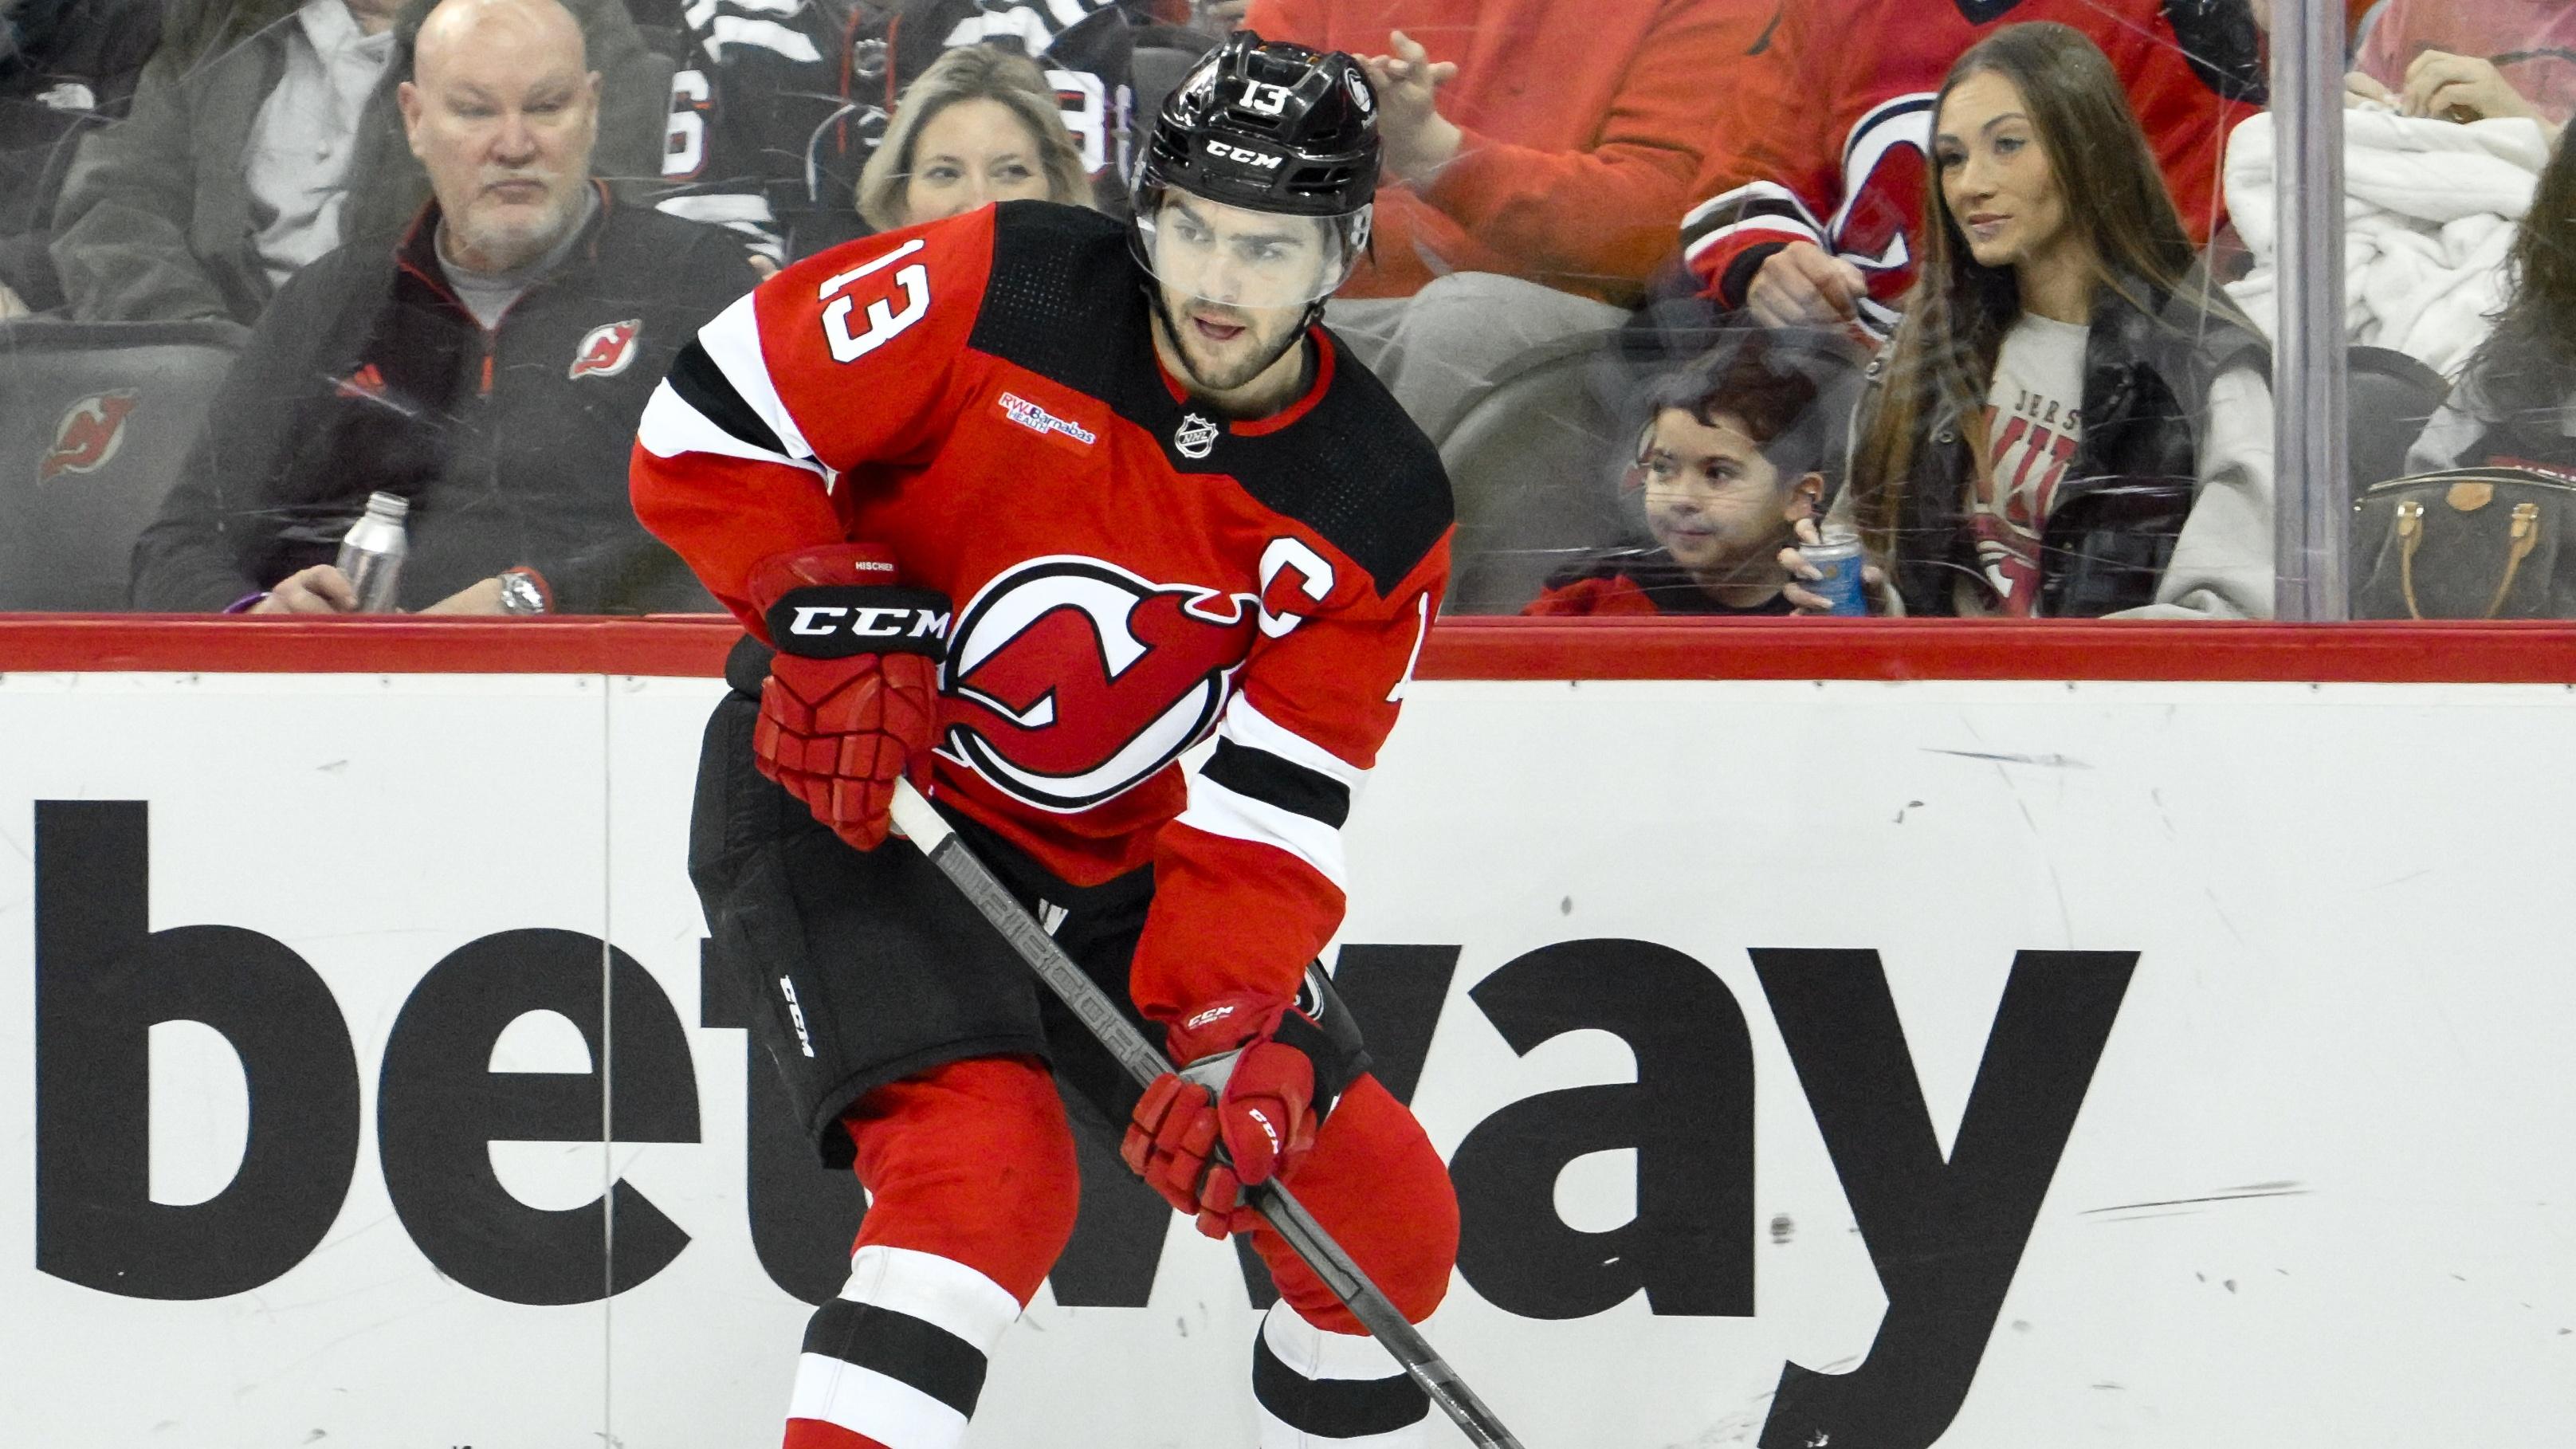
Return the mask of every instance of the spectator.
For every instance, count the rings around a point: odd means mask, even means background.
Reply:
[[[2519,115],[2539,119],[2553,141],[2576,108],[2576,7],[2563,0],[2390,0],[2364,41],[2345,84],[2354,95],[2395,104],[2402,114],[2463,121]]]
[[[1328,320],[1436,441],[1479,386],[1539,342],[1618,324],[1674,249],[1674,233],[1727,91],[1743,71],[1776,7],[1760,0],[1254,0],[1247,23],[1261,34],[1364,57],[1377,84],[1386,171],[1376,202],[1372,256],[1328,312]]]
[[[882,146],[899,93],[907,96],[939,58],[958,48],[998,46],[1036,58],[1047,103],[1072,141],[1091,186],[1122,193],[1131,116],[1144,101],[1145,76],[1177,40],[1193,55],[1205,48],[1198,37],[1106,0],[910,0],[881,7],[845,0],[784,4],[776,0],[704,0],[687,8],[690,51],[674,82],[670,145],[662,171],[679,190],[659,205],[672,214],[726,225],[751,238],[758,253],[777,263],[798,259],[862,234],[849,205],[863,168]]]
[[[2003,22],[2060,21],[2086,34],[2103,50],[2150,142],[2192,241],[2205,241],[2219,224],[2218,176],[2225,134],[2261,97],[2261,69],[2252,18],[2244,6],[2215,0],[2023,0],[2011,5],[1917,4],[1910,0],[1798,0],[1785,6],[1762,63],[1733,88],[1697,193],[1708,198],[1683,223],[1685,257],[1696,288],[1724,309],[1744,309],[1764,324],[1828,326],[1851,321],[1884,334],[1914,277],[1932,107],[1929,86],[1954,58]]]
[[[2548,161],[2509,254],[2505,299],[2489,336],[2470,359],[2461,378],[2408,455],[2409,473],[2479,466],[2535,466],[2565,472],[2576,471],[2576,158],[2563,146]]]
[[[1535,615],[1638,614],[1776,615],[1793,612],[1779,553],[1791,544],[1793,525],[1815,513],[1825,490],[1825,468],[1845,450],[1850,384],[1859,374],[1852,354],[1827,340],[1808,348],[1785,332],[1749,331],[1723,342],[1704,360],[1659,385],[1649,398],[1649,420],[1623,489],[1637,498],[1656,547],[1600,553],[1557,575],[1523,613]]]
[[[0,0],[0,319],[60,305],[59,287],[46,248],[62,171],[81,130],[124,112],[159,25],[162,0]]]
[[[2034,23],[2001,28],[1957,60],[1937,95],[1924,262],[1894,338],[1872,373],[1858,416],[1849,485],[1834,511],[1856,523],[1877,570],[1876,608],[1918,614],[2092,615],[2132,609],[2172,615],[2269,616],[2273,598],[2272,415],[2266,351],[2257,332],[2202,273],[2115,72],[2095,44],[2065,25]],[[1800,587],[1791,596],[1805,609],[1823,602]]]
[[[248,325],[287,276],[344,240],[389,244],[430,193],[419,164],[403,153],[402,129],[387,76],[409,69],[406,53],[425,1],[350,0],[177,0],[158,51],[143,72],[129,116],[84,140],[58,207],[52,252],[73,317],[92,321],[227,319]],[[601,163],[612,176],[646,176],[655,169],[666,86],[620,0],[567,0],[605,77]]]
[[[1053,89],[1037,66],[1024,57],[982,44],[948,51],[905,91],[883,140],[865,166],[857,190],[858,211],[873,227],[884,230],[958,215],[990,202],[1019,198],[1089,206],[1092,193],[1079,148],[1063,122]]]
[[[557,0],[443,0],[421,29],[416,75],[397,91],[409,144],[430,175],[434,196],[397,250],[352,242],[291,278],[251,335],[175,492],[135,549],[134,603],[149,609],[337,613],[354,607],[348,582],[327,560],[373,490],[408,499],[410,552],[402,577],[402,606],[469,613],[590,612],[689,607],[703,598],[678,559],[640,530],[625,499],[628,444],[647,397],[695,330],[755,280],[727,233],[615,202],[589,175],[601,77],[584,71],[579,25]]]
[[[1191,9],[1190,24],[1211,37],[1221,39],[1235,29],[1244,28],[1251,0],[1199,0]]]

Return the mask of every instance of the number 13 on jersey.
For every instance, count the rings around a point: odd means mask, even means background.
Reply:
[[[818,301],[828,301],[820,317],[832,357],[841,364],[856,361],[919,321],[926,313],[930,300],[927,269],[920,263],[911,263],[894,272],[891,282],[904,299],[898,311],[893,297],[881,297],[866,304],[864,315],[868,324],[865,330],[853,334],[849,322],[857,303],[843,292],[851,285],[894,264],[924,247],[924,241],[917,237],[902,246],[855,269],[829,277],[818,289]]]

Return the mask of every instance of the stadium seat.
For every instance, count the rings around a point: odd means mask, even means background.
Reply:
[[[2403,352],[2372,346],[2354,346],[2348,352],[2348,460],[2355,497],[2371,484],[2405,475],[2408,451],[2447,395],[2450,384],[2427,364]]]
[[[1452,578],[1444,613],[1513,613],[1529,602],[1558,567],[1589,551],[1644,540],[1619,506],[1618,481],[1642,418],[1629,418],[1637,394],[1618,330],[1574,336],[1536,348],[1472,399],[1438,445],[1456,496],[1457,524]]]
[[[175,481],[244,331],[228,322],[90,324],[33,317],[0,324],[0,610],[116,610],[124,608],[130,549]]]

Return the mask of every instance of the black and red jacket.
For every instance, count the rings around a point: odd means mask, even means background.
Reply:
[[[139,609],[218,610],[309,565],[329,562],[372,491],[396,492],[411,505],[400,605],[416,609],[512,566],[538,570],[562,612],[633,612],[706,607],[685,567],[638,526],[626,501],[625,456],[648,395],[695,329],[758,279],[726,232],[607,200],[605,193],[570,254],[485,330],[453,295],[434,253],[435,203],[393,252],[357,243],[338,249],[293,277],[269,305],[217,398],[178,485],[136,546],[131,600]]]

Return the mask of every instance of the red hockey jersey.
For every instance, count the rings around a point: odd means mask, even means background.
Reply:
[[[1375,380],[1318,328],[1316,380],[1278,416],[1233,424],[1187,395],[1156,359],[1142,281],[1121,225],[1091,212],[1038,203],[1014,203],[846,244],[783,271],[706,326],[649,402],[631,461],[636,512],[750,629],[761,631],[744,583],[760,559],[820,543],[862,538],[890,546],[906,581],[952,598],[934,791],[943,802],[999,832],[1064,880],[1088,886],[1151,862],[1158,887],[1130,982],[1138,1006],[1165,1022],[1232,990],[1288,996],[1343,914],[1340,824],[1388,729],[1447,578],[1450,495],[1435,451]],[[1214,731],[1219,744],[1203,770],[1185,775],[1177,757]]]
[[[1683,223],[1684,256],[1704,295],[1739,308],[1760,260],[1789,241],[1811,242],[1858,265],[1869,280],[1862,318],[1881,332],[1892,328],[1916,270],[1911,234],[1924,216],[1933,100],[1949,67],[1971,44],[2005,24],[2054,20],[2080,30],[2102,48],[2121,80],[2193,240],[2204,242],[2222,218],[2218,179],[2226,134],[2261,101],[2261,69],[2252,21],[2241,0],[1788,0],[1765,52],[1771,63],[1746,67],[1695,192],[1704,198]]]

